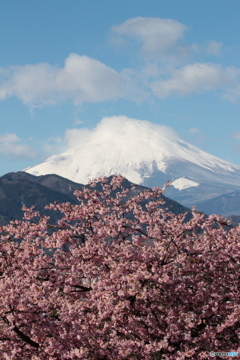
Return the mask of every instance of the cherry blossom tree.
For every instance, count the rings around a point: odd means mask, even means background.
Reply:
[[[183,359],[209,359],[209,351],[240,351],[240,227],[230,228],[227,220],[215,215],[207,217],[193,209],[191,221],[184,221],[185,214],[174,215],[162,208],[162,190],[156,187],[128,197],[130,189],[124,189],[121,176],[114,176],[110,183],[105,177],[92,182],[90,186],[74,192],[80,202],[77,206],[70,203],[48,205],[49,209],[62,211],[63,216],[57,225],[50,225],[48,217],[41,217],[33,208],[25,210],[25,218],[20,221],[14,221],[0,229],[0,358],[10,360],[69,360],[82,359],[86,360]],[[96,181],[101,181],[102,189],[96,190]]]

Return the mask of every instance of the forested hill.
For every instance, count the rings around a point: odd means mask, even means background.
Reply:
[[[57,175],[51,174],[50,175],[36,176],[23,172],[12,172],[0,177],[0,225],[5,225],[11,220],[21,219],[23,215],[22,206],[30,207],[35,205],[37,210],[42,214],[51,215],[51,221],[56,222],[62,214],[44,209],[45,206],[52,202],[56,201],[61,203],[66,202],[77,204],[78,202],[73,193],[73,189],[82,189],[84,185],[76,183]],[[173,213],[178,214],[190,211],[189,209],[174,201],[163,196],[165,203],[164,207],[168,208]],[[138,185],[136,185],[133,195],[142,191],[145,187]],[[124,187],[130,188],[131,184],[128,180],[124,180]]]

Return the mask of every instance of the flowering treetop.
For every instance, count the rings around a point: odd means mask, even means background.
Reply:
[[[21,221],[13,221],[8,225],[0,228],[0,351],[2,359],[12,360],[33,359],[45,360],[82,359],[86,360],[169,359],[209,359],[209,351],[239,351],[240,329],[240,292],[239,266],[240,262],[240,227],[235,227],[227,231],[224,226],[229,223],[219,216],[213,215],[207,217],[193,209],[191,220],[184,222],[185,214],[175,215],[161,208],[163,202],[161,189],[144,190],[135,196],[128,198],[129,189],[123,189],[121,176],[114,176],[109,184],[105,177],[92,182],[90,187],[74,192],[81,204],[75,205],[69,203],[48,205],[49,209],[62,211],[63,216],[57,225],[50,225],[47,217],[41,217],[33,208],[25,210],[25,218]],[[102,191],[95,189],[96,181],[101,181]]]

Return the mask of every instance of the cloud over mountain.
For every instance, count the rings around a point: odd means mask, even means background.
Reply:
[[[145,158],[155,157],[153,152],[150,156],[151,149],[150,151],[151,145],[147,154],[145,149],[141,151],[142,144],[146,148],[149,143],[157,143],[157,141],[165,141],[167,147],[166,139],[175,142],[178,137],[176,132],[171,128],[167,126],[156,124],[146,121],[135,119],[122,115],[123,116],[118,116],[104,117],[93,129],[85,128],[80,128],[66,129],[63,138],[51,139],[52,145],[49,140],[49,146],[55,149],[59,152],[83,149],[85,147],[93,147],[93,152],[88,155],[91,156],[96,156],[94,150],[99,144],[99,150],[103,146],[109,149],[110,152],[114,151],[116,156],[118,156],[118,152],[124,159],[128,159],[128,153],[132,148],[137,147],[141,153],[135,154],[136,158],[143,156]]]

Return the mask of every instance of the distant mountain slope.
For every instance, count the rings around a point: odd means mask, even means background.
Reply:
[[[234,190],[236,191],[231,191],[227,193],[204,202],[200,202],[197,206],[198,210],[205,212],[207,214],[215,214],[213,213],[219,214],[226,217],[240,215],[240,190]]]
[[[46,210],[43,208],[50,203],[56,201],[61,202],[70,202],[75,204],[79,203],[70,188],[82,190],[83,185],[73,182],[68,179],[53,174],[41,176],[36,176],[23,172],[17,172],[15,173],[9,173],[1,177],[0,178],[0,225],[5,225],[11,220],[21,219],[23,215],[22,206],[24,205],[28,207],[35,205],[37,210],[39,210],[41,214],[51,215],[51,221],[55,222],[60,218],[61,214],[58,212]],[[166,203],[164,206],[168,208],[172,212],[176,214],[187,212],[190,210],[174,201],[163,196]],[[145,187],[137,185],[135,190],[132,190],[132,195],[136,194],[142,191]],[[124,188],[130,188],[131,184],[128,180],[124,180]]]
[[[187,206],[191,206],[240,188],[240,167],[229,163],[209,154],[182,140],[169,128],[148,122],[128,118],[121,116],[114,119],[105,118],[95,129],[75,146],[62,154],[50,157],[40,164],[25,170],[26,172],[36,175],[42,175],[54,173],[80,183],[86,184],[89,178],[95,178],[101,175],[109,176],[115,174],[121,174],[131,182],[149,187],[157,186],[162,187],[165,182],[169,180],[173,181],[172,185],[166,191],[167,196]]]

